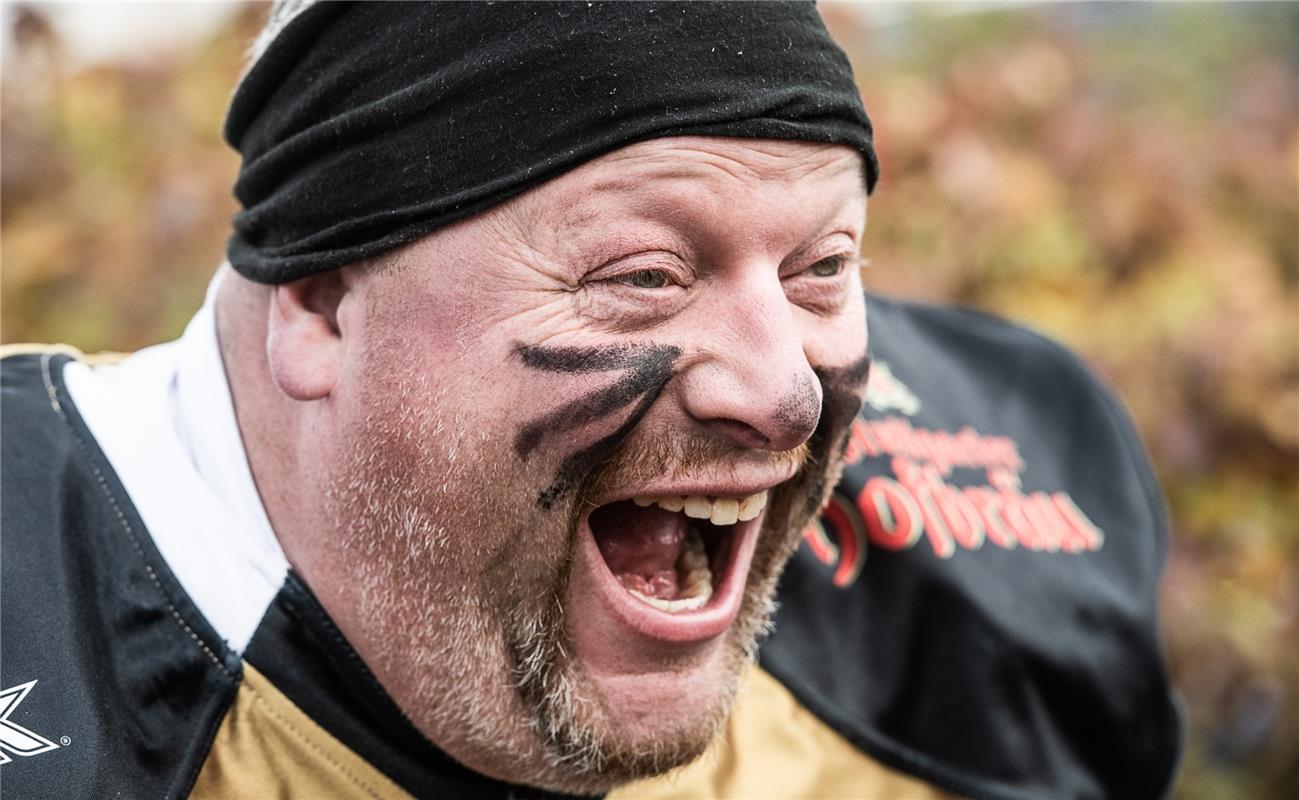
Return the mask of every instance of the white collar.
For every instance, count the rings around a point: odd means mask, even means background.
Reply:
[[[214,299],[225,267],[211,281],[205,302],[178,340],[142,350],[116,365],[92,367],[80,362],[68,362],[63,379],[79,412],[122,483],[159,551],[201,612],[236,653],[243,651],[287,573],[288,565],[257,492],[237,424],[216,334]]]

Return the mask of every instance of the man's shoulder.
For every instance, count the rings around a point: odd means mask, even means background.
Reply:
[[[1041,388],[1035,381],[1047,381],[1057,389],[1082,389],[1112,398],[1112,393],[1078,354],[1060,342],[1030,327],[979,309],[867,294],[867,303],[872,352],[877,359],[891,359],[898,362],[938,357],[940,361],[931,365],[942,368],[933,376],[936,383],[958,371],[978,371],[986,387],[992,379],[1010,380],[1010,386],[1031,390]]]
[[[5,736],[0,739],[0,763],[7,763],[4,788],[18,797],[184,795],[205,749],[201,742],[228,706],[237,682],[238,665],[194,607],[171,573],[68,390],[64,373],[82,365],[71,348],[10,349],[0,362],[0,525],[3,529],[0,587],[5,612],[0,683]]]
[[[7,493],[11,490],[9,484],[21,474],[28,475],[49,470],[67,450],[58,444],[71,444],[72,434],[58,391],[63,367],[70,359],[81,356],[74,348],[63,346],[6,345],[0,353],[0,424],[4,427],[0,439],[4,457],[0,463]],[[33,457],[28,453],[38,447],[41,455]],[[11,510],[15,505],[11,496],[6,504]]]
[[[3,407],[4,437],[7,445],[22,446],[36,440],[48,442],[51,437],[73,437],[75,427],[69,427],[68,402],[60,400],[64,368],[73,362],[90,366],[118,363],[129,354],[110,352],[88,355],[70,344],[0,344],[0,403]],[[7,467],[31,468],[50,463],[49,458],[34,462],[28,459],[12,460],[7,452],[5,463]]]
[[[24,484],[54,480],[92,453],[94,438],[84,424],[65,382],[65,371],[71,364],[83,368],[94,365],[115,363],[125,358],[124,354],[110,353],[88,356],[70,345],[21,344],[0,346],[0,445],[4,446],[0,470],[4,480],[6,518],[16,513],[35,513],[40,504],[28,496],[20,502],[14,495]],[[12,536],[18,531],[5,531]]]
[[[129,357],[132,353],[119,351],[97,351],[89,354],[74,345],[63,343],[13,343],[0,345],[0,367],[7,369],[21,366],[22,364],[61,357],[82,362],[92,366],[115,364]]]
[[[975,311],[871,297],[868,303],[872,365],[864,408],[851,427],[842,480],[783,577],[775,634],[761,651],[762,664],[809,710],[862,750],[886,764],[966,796],[1005,798],[1080,793],[1107,796],[1140,786],[1140,795],[1164,792],[1179,750],[1179,723],[1158,649],[1155,591],[1168,540],[1162,500],[1136,432],[1111,391],[1068,349],[1022,326]],[[1092,741],[1085,753],[1067,743]],[[1129,677],[1120,685],[1111,680],[1116,671]]]

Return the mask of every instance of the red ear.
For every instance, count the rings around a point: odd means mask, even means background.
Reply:
[[[308,401],[321,399],[331,394],[340,371],[343,351],[337,311],[347,290],[340,271],[332,270],[275,287],[270,305],[267,335],[267,358],[273,380],[283,393],[294,400]]]

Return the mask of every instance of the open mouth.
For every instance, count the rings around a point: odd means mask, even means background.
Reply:
[[[605,567],[625,592],[640,603],[671,615],[686,615],[709,607],[726,586],[733,584],[742,542],[755,526],[747,524],[760,516],[768,499],[766,491],[742,497],[723,497],[696,495],[645,496],[614,502],[595,509],[589,516],[589,528]]]

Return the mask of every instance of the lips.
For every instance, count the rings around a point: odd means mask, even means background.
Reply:
[[[762,521],[765,491],[741,496],[674,495],[643,496],[602,506],[585,515],[580,524],[581,582],[590,588],[584,604],[597,606],[606,618],[605,635],[644,646],[706,642],[726,632],[739,613],[750,563]],[[738,509],[743,506],[748,519],[738,520]]]

